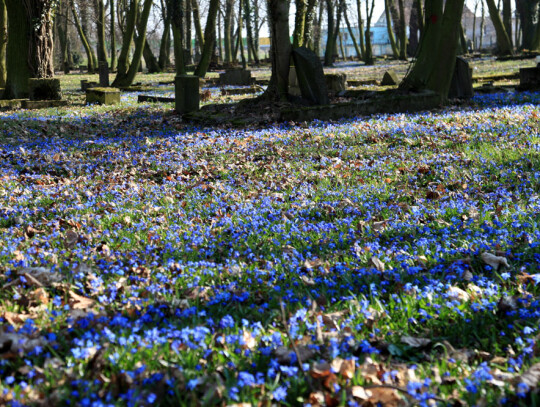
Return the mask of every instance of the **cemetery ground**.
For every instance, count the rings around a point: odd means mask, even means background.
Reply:
[[[97,406],[106,405],[362,405],[535,405],[540,403],[537,386],[540,380],[540,195],[540,94],[535,92],[481,94],[466,103],[414,114],[389,114],[330,122],[285,123],[243,128],[191,126],[172,112],[172,104],[137,103],[134,94],[125,94],[119,106],[83,106],[77,75],[61,78],[71,106],[37,111],[18,110],[0,113],[1,144],[0,293],[0,404]],[[480,68],[486,75],[516,70],[515,65],[487,62]],[[156,81],[156,76],[142,76],[141,82]],[[219,89],[211,89],[212,98],[220,100]]]

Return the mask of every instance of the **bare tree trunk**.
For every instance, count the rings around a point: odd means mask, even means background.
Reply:
[[[193,17],[195,28],[195,33],[197,41],[199,48],[199,54],[201,54],[204,46],[204,40],[199,11],[199,7],[198,0],[191,0],[192,2],[192,9]]]
[[[84,31],[74,4],[73,0],[67,0],[70,2],[70,6],[75,24],[80,38],[84,48],[87,55],[88,71],[89,73],[94,72],[96,68],[92,50],[88,42],[88,40]]]
[[[122,42],[122,47],[119,55],[117,69],[117,78],[121,78],[126,77],[129,68],[128,57],[129,52],[135,33],[135,29],[137,18],[137,13],[138,9],[137,4],[137,0],[130,0],[130,5],[127,11],[126,24]]]
[[[268,12],[271,41],[271,48],[270,52],[272,63],[272,74],[269,85],[263,96],[273,100],[282,100],[286,99],[288,92],[288,80],[291,50],[291,46],[289,34],[288,13],[289,15],[289,0],[268,0]]]
[[[363,56],[362,57],[362,52],[355,37],[355,35],[353,31],[347,15],[347,11],[344,11],[344,16],[347,28],[355,49],[357,56],[358,60],[362,60]]]
[[[103,62],[107,62],[107,57],[105,39],[105,10],[103,0],[95,0],[94,5],[96,12],[97,17],[96,22],[97,40],[97,51],[98,63]]]
[[[158,63],[161,70],[165,70],[169,64],[169,53],[171,42],[170,40],[171,36],[171,18],[170,13],[167,6],[163,0],[161,0],[162,13],[162,17],[164,22],[164,27],[160,43],[160,48],[158,60]]]
[[[219,0],[210,0],[210,3],[204,35],[204,45],[200,60],[194,74],[202,78],[205,76],[209,66],[211,60],[212,54],[214,51],[216,33],[215,28],[216,19],[219,8]]]
[[[510,41],[511,44],[512,42],[512,19],[511,0],[503,0],[502,15],[503,22],[505,29]]]
[[[375,0],[371,0],[371,7],[369,4],[369,0],[366,0],[366,15],[365,40],[365,44],[366,48],[365,55],[365,65],[374,65],[374,58],[372,49],[371,30],[371,22],[373,14],[375,4]]]
[[[296,9],[295,18],[295,23],[293,35],[293,47],[296,48],[302,46],[304,41],[304,33],[307,8],[306,0],[295,0]]]
[[[324,6],[325,2],[323,0],[319,0],[319,6],[317,23],[315,27],[313,39],[313,45],[312,49],[316,55],[320,55],[321,38],[322,22],[324,11]]]
[[[8,18],[5,0],[0,0],[0,87],[5,87],[6,83],[7,68],[6,65],[6,51],[8,39]]]
[[[232,63],[232,48],[233,26],[233,16],[234,0],[226,0],[225,8],[224,29],[224,38],[225,58],[225,62],[229,64]]]
[[[314,28],[315,10],[317,4],[317,0],[308,0],[305,16],[304,30],[303,45],[309,48],[313,49],[313,40],[314,34],[313,32]]]
[[[184,64],[193,64],[192,54],[193,56],[192,37],[192,0],[186,0],[185,24],[185,47],[188,51],[187,56],[188,57]]]
[[[358,23],[359,43],[363,61],[365,59],[365,55],[366,51],[365,47],[364,34],[363,22],[362,15],[361,0],[356,0],[357,12]]]
[[[484,2],[485,1],[481,0],[481,15],[480,30],[479,47],[480,51],[483,47],[483,39],[485,27],[485,11]]]
[[[248,49],[254,61],[258,65],[259,63],[259,58],[258,51],[255,46],[253,31],[252,22],[251,11],[250,0],[244,0],[243,5],[244,3],[244,18],[246,26],[247,37]]]
[[[497,42],[497,54],[502,55],[513,55],[512,45],[511,41],[506,30],[494,0],[486,0],[490,16],[496,32]]]
[[[406,26],[404,6],[404,0],[398,0],[399,14],[399,42],[400,46],[399,53],[399,57],[402,61],[407,59],[407,37]]]
[[[387,31],[392,50],[393,55],[395,59],[399,58],[399,50],[394,36],[394,32],[392,26],[392,19],[390,13],[390,1],[393,1],[391,0],[385,0],[385,14],[387,26]]]
[[[109,0],[110,10],[110,49],[111,59],[110,68],[111,72],[116,71],[116,36],[115,29],[116,31],[115,14],[115,4],[114,0]]]

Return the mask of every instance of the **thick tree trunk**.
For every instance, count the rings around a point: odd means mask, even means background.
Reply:
[[[494,0],[486,0],[490,16],[496,32],[497,44],[497,48],[496,53],[499,55],[512,55],[513,53],[511,40],[507,33],[497,7]]]
[[[459,42],[459,33],[464,3],[464,0],[447,1],[446,6],[441,16],[443,0],[426,0],[426,13],[427,21],[425,34],[422,38],[418,58],[412,69],[400,85],[401,88],[410,89],[429,89],[439,93],[441,102],[446,101],[452,79]]]
[[[304,42],[305,24],[306,19],[307,5],[306,0],[295,0],[296,9],[295,18],[295,23],[293,35],[293,47],[296,48],[302,46]]]
[[[104,5],[103,0],[95,0],[95,6],[97,17],[96,21],[97,37],[97,52],[98,62],[107,62],[107,56],[105,38],[105,9]]]
[[[80,19],[82,31],[87,39],[90,46],[89,48],[90,54],[90,59],[88,60],[88,64],[89,68],[92,67],[92,70],[89,69],[89,72],[93,72],[97,71],[98,67],[98,59],[94,49],[93,48],[90,43],[90,32],[89,17],[88,15],[89,11],[88,2],[83,0],[78,0],[78,11],[80,15]]]
[[[184,41],[185,45],[184,47],[187,51],[187,59],[183,62],[186,64],[193,64],[192,53],[193,55],[192,48],[192,27],[191,29],[192,23],[192,4],[191,0],[185,0],[185,7],[186,11],[184,16],[185,18],[185,34]]]
[[[121,73],[119,68],[116,78],[113,83],[114,87],[130,86],[133,82],[138,71],[146,42],[146,29],[152,5],[152,0],[144,0],[144,2],[139,25],[140,30],[139,35],[135,44],[135,48],[131,63],[128,70],[125,74]]]
[[[327,17],[327,35],[325,52],[324,57],[324,66],[332,66],[333,64],[335,49],[336,44],[334,40],[335,25],[334,18],[334,0],[325,0],[326,5]]]
[[[321,37],[322,26],[322,22],[324,11],[324,6],[325,2],[323,0],[319,0],[319,6],[317,23],[314,28],[313,42],[312,49],[316,55],[320,55]]]
[[[61,68],[65,74],[69,73],[70,68],[68,49],[68,20],[67,16],[68,8],[65,7],[65,3],[61,3],[59,5],[62,17],[61,19],[57,17],[55,20],[56,31],[60,45],[61,64]],[[5,6],[4,0],[0,0],[0,9]]]
[[[418,23],[419,23],[418,12],[418,2],[414,1],[412,5],[411,11],[409,19],[409,38],[407,50],[407,54],[413,58],[416,54],[416,50],[417,52],[419,38],[418,37],[419,28]]]
[[[387,31],[392,50],[393,55],[395,59],[399,58],[399,51],[394,35],[394,31],[392,25],[392,19],[390,13],[390,1],[393,1],[391,0],[385,0],[385,14],[387,26]]]
[[[162,71],[157,58],[155,56],[151,49],[147,40],[145,40],[145,43],[143,51],[143,57],[149,74],[150,73],[158,73]]]
[[[171,19],[169,13],[165,11],[164,22],[164,28],[161,39],[160,44],[160,48],[158,60],[158,63],[161,70],[165,70],[169,63],[169,51],[171,43],[170,39],[171,27]]]
[[[540,24],[540,7],[539,9],[540,0],[516,0],[516,9],[519,15],[519,18],[521,22],[522,40],[520,48],[528,50],[534,50],[535,48],[533,44],[535,38],[535,34]],[[535,18],[537,22],[535,25]]]
[[[226,63],[231,64],[232,62],[232,48],[233,26],[233,14],[234,0],[226,0],[225,12],[224,23],[224,39],[225,61]]]
[[[204,45],[200,60],[194,74],[199,77],[204,78],[207,72],[215,46],[215,40],[216,32],[215,28],[217,15],[219,8],[219,0],[210,0],[210,4],[208,12],[204,35]]]
[[[417,12],[418,29],[420,32],[420,38],[423,34],[425,25],[424,13],[424,9],[422,4],[422,0],[415,0],[415,8]]]
[[[288,13],[289,15],[289,0],[268,0],[268,13],[270,30],[271,46],[270,54],[272,62],[272,72],[269,86],[263,96],[272,100],[286,100],[288,92],[288,81],[291,51],[291,46],[289,34]]]
[[[315,9],[317,4],[317,0],[308,0],[306,10],[305,17],[304,30],[303,45],[309,48],[313,48],[314,29]]]
[[[507,34],[510,40],[510,43],[512,43],[512,19],[511,0],[503,0],[502,9],[502,17],[504,26]]]

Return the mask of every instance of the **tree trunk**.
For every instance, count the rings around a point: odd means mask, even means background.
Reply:
[[[84,31],[76,10],[75,11],[75,6],[73,0],[69,0],[70,2],[70,6],[72,13],[74,21],[76,27],[83,46],[87,55],[88,72],[91,73],[95,72],[96,67],[94,64],[93,52],[88,42],[88,40]]]
[[[317,23],[314,30],[313,41],[312,49],[316,55],[320,55],[321,36],[322,26],[322,22],[324,11],[324,6],[325,2],[323,0],[319,0],[319,6]]]
[[[418,23],[419,23],[418,12],[418,2],[414,1],[412,5],[409,21],[409,39],[408,43],[407,52],[408,56],[414,57],[417,51],[419,38],[418,37],[419,28]]]
[[[62,70],[65,74],[69,73],[70,67],[68,60],[68,21],[67,14],[68,10],[65,6],[64,1],[59,5],[62,17],[61,19],[57,17],[55,20],[55,24],[57,31],[58,39],[60,43],[60,47],[61,65]],[[0,15],[1,17],[2,10],[5,6],[4,0],[0,0]]]
[[[499,55],[512,55],[513,53],[511,41],[506,30],[494,0],[486,0],[490,16],[496,32],[497,44],[497,48],[496,53]]]
[[[535,33],[540,25],[540,15],[537,14],[540,12],[539,6],[540,0],[516,0],[516,9],[519,15],[519,18],[521,22],[522,40],[520,48],[528,50],[535,50],[533,44],[535,37]],[[535,18],[538,21],[535,25]]]
[[[197,41],[199,48],[198,52],[201,54],[204,46],[204,40],[199,11],[199,7],[198,0],[191,0],[192,2],[192,9],[193,17],[195,28],[195,33]]]
[[[138,12],[137,0],[130,0],[130,6],[127,12],[125,29],[122,41],[122,45],[120,53],[118,59],[116,80],[112,83],[116,87],[117,80],[122,81],[126,77],[129,68],[128,57],[130,48],[134,37],[137,18],[137,10]]]
[[[365,40],[365,45],[366,49],[365,54],[365,65],[374,65],[374,58],[372,49],[371,32],[371,23],[375,2],[375,0],[372,0],[370,8],[369,4],[369,0],[366,0],[366,17]]]
[[[360,48],[362,56],[362,60],[364,60],[366,51],[365,49],[364,32],[362,14],[361,4],[361,0],[356,0],[357,10],[358,25],[359,43]]]
[[[534,51],[540,52],[540,8],[539,6],[537,13],[537,21],[535,33],[531,46],[531,50]]]
[[[248,50],[250,50],[250,54],[257,65],[259,64],[259,60],[258,51],[255,46],[253,33],[251,11],[250,0],[243,0],[244,10],[244,19],[246,27],[247,38]]]
[[[485,1],[481,0],[481,14],[480,31],[479,44],[479,48],[481,51],[483,44],[483,39],[485,27],[485,11],[484,2]]]
[[[247,0],[239,0],[239,4],[238,25],[238,43],[240,51],[242,66],[246,70],[247,66],[244,49],[244,44],[242,36],[242,32],[243,22],[242,16],[243,2],[249,1]]]
[[[145,40],[145,43],[143,51],[143,56],[146,66],[148,70],[148,73],[158,73],[162,71],[157,58],[155,56],[151,49],[147,40]]]
[[[363,56],[362,57],[362,52],[358,44],[348,18],[347,11],[344,11],[344,16],[347,28],[352,41],[357,55],[358,60],[362,60]]]
[[[105,38],[105,9],[104,5],[103,0],[95,0],[94,4],[97,16],[96,22],[97,36],[97,52],[98,62],[107,62],[107,58]]]
[[[144,0],[143,8],[139,25],[140,30],[139,35],[135,44],[135,49],[131,63],[126,73],[121,73],[119,67],[117,75],[113,83],[114,87],[130,86],[133,82],[138,71],[146,42],[146,29],[152,5],[152,0]],[[134,3],[135,9],[137,9],[137,5]]]
[[[216,19],[219,8],[219,0],[210,0],[210,2],[204,34],[204,44],[203,49],[199,63],[195,71],[194,75],[204,78],[207,72],[215,46],[215,40],[216,32],[215,27]]]
[[[225,63],[232,64],[232,48],[233,26],[233,16],[234,0],[226,0],[225,14],[224,23],[224,39],[225,59]]]
[[[334,18],[334,0],[325,0],[326,4],[327,16],[327,35],[325,52],[324,57],[324,66],[332,66],[333,64],[335,49],[336,44],[334,40],[335,25]]]
[[[158,60],[158,63],[161,70],[165,70],[169,63],[169,51],[171,43],[170,39],[171,27],[171,20],[170,13],[167,9],[167,6],[162,2],[162,6],[163,12],[162,16],[164,21],[164,27],[160,43],[160,48]]]
[[[295,18],[295,23],[293,35],[293,47],[296,48],[302,46],[304,42],[305,25],[307,8],[306,0],[295,0],[296,9]]]
[[[399,46],[400,44],[399,53],[399,58],[402,60],[407,60],[407,40],[406,23],[404,7],[404,0],[398,0],[399,14]]]
[[[512,44],[512,19],[511,0],[503,0],[502,9],[502,17],[504,26],[509,39],[511,44]]]
[[[0,87],[5,87],[6,83],[7,68],[6,65],[6,50],[8,39],[8,18],[5,0],[0,0]]]
[[[477,3],[476,1],[473,13],[473,20],[472,39],[472,45],[473,51],[476,51],[477,50],[476,39],[476,22],[477,18],[476,17],[478,5],[478,1]]]
[[[191,29],[192,23],[192,8],[191,4],[192,4],[191,0],[186,0],[185,5],[186,10],[185,15],[185,39],[184,37],[185,46],[184,48],[188,51],[186,55],[188,59],[183,62],[190,65],[193,63],[192,54],[193,56],[192,47],[192,27]]]
[[[115,32],[116,28],[115,17],[115,5],[114,0],[109,0],[110,10],[110,50],[111,56],[110,69],[113,73],[116,69],[116,36]]]
[[[425,25],[424,14],[424,10],[422,6],[422,0],[415,0],[415,8],[417,12],[418,26],[418,28],[420,32],[420,38],[423,34]]]
[[[263,97],[273,100],[286,100],[288,92],[288,80],[291,52],[291,48],[288,19],[289,11],[289,0],[268,0],[268,14],[270,30],[271,46],[270,53],[272,64],[272,71],[270,83],[265,92]]]
[[[90,43],[90,28],[88,20],[89,19],[88,15],[89,9],[87,1],[82,0],[78,0],[78,10],[80,15],[80,19],[82,31],[87,39],[90,46],[89,48],[90,52],[90,58],[88,62],[88,67],[92,66],[92,70],[89,69],[89,72],[96,72],[98,68],[98,61],[97,56],[93,48]]]
[[[395,59],[399,58],[399,50],[394,36],[394,32],[392,26],[392,19],[390,13],[390,1],[392,0],[385,0],[385,14],[387,26],[387,31],[392,50],[392,52]]]
[[[305,16],[304,31],[303,45],[309,48],[313,49],[313,41],[314,35],[313,31],[314,29],[315,9],[317,4],[317,0],[308,0],[307,5]]]
[[[426,0],[426,21],[425,34],[421,40],[418,59],[412,69],[399,86],[403,89],[429,89],[439,93],[441,102],[447,101],[449,90],[454,70],[459,40],[459,33],[464,3],[464,0],[447,1],[442,14],[443,0]]]

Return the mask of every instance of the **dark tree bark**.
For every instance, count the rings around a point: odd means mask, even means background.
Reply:
[[[6,0],[6,5],[8,17],[7,74],[4,98],[18,98],[26,96],[28,92],[28,78],[52,78],[54,74],[53,48],[54,7],[55,3],[51,0]]]
[[[224,40],[225,62],[231,65],[232,61],[232,48],[233,26],[233,12],[234,0],[225,0],[225,5],[224,28]]]
[[[303,45],[309,48],[313,49],[314,25],[315,15],[315,11],[317,3],[317,0],[308,0],[305,15],[304,30]]]
[[[371,22],[373,14],[375,4],[375,0],[372,0],[370,6],[369,0],[366,0],[366,15],[365,40],[365,48],[366,46],[365,54],[365,59],[364,61],[366,65],[374,65],[374,59],[372,47],[371,32]]]
[[[160,47],[158,61],[159,66],[161,70],[165,70],[169,64],[169,52],[171,44],[171,17],[166,4],[165,4],[164,0],[161,0],[162,16],[164,24],[164,27],[160,43]]]
[[[540,0],[516,0],[516,9],[519,15],[519,18],[521,22],[522,40],[520,48],[528,50],[534,50],[535,48],[533,44],[536,32],[540,24],[539,16],[540,10],[539,6],[540,4]],[[535,18],[539,22],[535,24]]]
[[[295,16],[295,23],[293,35],[293,47],[296,48],[302,46],[304,42],[305,23],[307,10],[307,4],[306,0],[295,0],[296,11]]]
[[[115,32],[116,28],[115,17],[115,4],[114,0],[109,0],[110,10],[110,48],[111,58],[110,69],[113,73],[116,69],[116,36]]]
[[[105,38],[105,9],[104,5],[103,0],[95,0],[94,5],[96,12],[97,17],[96,21],[97,39],[97,51],[98,63],[103,62],[107,62],[107,58]]]
[[[345,9],[344,16],[347,28],[355,49],[355,51],[357,55],[358,60],[362,60],[363,56],[362,50],[360,48],[356,39],[356,37],[354,33],[348,18],[347,12]]]
[[[327,35],[325,52],[324,57],[324,66],[332,66],[333,64],[336,43],[334,37],[335,28],[334,11],[334,0],[325,0],[327,15]]]
[[[250,0],[246,0],[243,2],[244,8],[244,19],[246,27],[247,40],[249,53],[252,57],[254,61],[258,66],[259,60],[258,50],[255,45],[254,39],[254,35],[253,31],[251,9]]]
[[[0,0],[0,87],[5,87],[6,81],[7,70],[6,63],[6,51],[8,39],[8,18],[5,0]]]
[[[361,2],[360,0],[356,0],[357,10],[358,26],[359,40],[359,44],[362,55],[362,59],[365,60],[365,54],[366,52],[364,36],[364,25],[362,17],[362,11]]]
[[[192,4],[192,10],[195,29],[195,34],[197,42],[199,49],[199,54],[201,54],[203,49],[204,43],[204,39],[200,17],[198,0],[191,0]]]
[[[288,19],[289,11],[289,0],[267,0],[271,43],[270,55],[272,63],[272,71],[270,83],[265,92],[264,97],[271,100],[286,100],[288,92],[288,80],[291,52],[291,48]]]
[[[85,32],[80,21],[78,13],[75,8],[75,4],[74,4],[73,0],[67,0],[70,2],[70,6],[72,13],[74,22],[78,32],[80,38],[84,48],[87,55],[88,72],[93,73],[97,68],[95,59],[92,48],[90,46]]]
[[[417,51],[419,38],[418,35],[419,30],[418,3],[417,1],[414,1],[412,5],[411,12],[409,20],[409,36],[408,47],[407,52],[410,57],[415,56]]]
[[[407,59],[407,37],[406,26],[404,6],[404,0],[398,0],[399,18],[399,24],[398,28],[399,36],[399,46],[400,44],[399,53],[399,57],[402,61]]]

